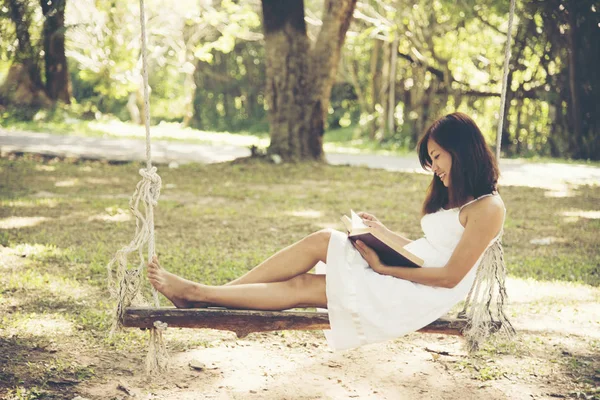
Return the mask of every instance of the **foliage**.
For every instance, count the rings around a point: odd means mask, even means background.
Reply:
[[[478,1],[364,0],[359,2],[346,41],[336,83],[332,91],[328,122],[331,128],[359,126],[355,138],[388,146],[410,148],[427,125],[439,115],[457,109],[472,114],[491,143],[495,142],[509,2],[494,0]],[[180,122],[198,128],[212,130],[266,130],[264,97],[265,65],[258,0],[240,3],[229,0],[210,2],[184,1],[164,12],[164,2],[146,1],[153,120]],[[599,11],[593,1],[518,0],[512,47],[512,56],[503,146],[506,155],[561,156],[596,159],[600,157],[597,114],[591,108],[600,85],[594,80],[597,58]],[[142,111],[139,11],[136,3],[83,0],[67,2],[67,53],[75,107],[91,115],[112,114],[123,120],[140,121]],[[0,82],[5,78],[15,54],[16,34],[14,25],[8,16],[8,1],[0,2]],[[306,18],[309,36],[314,39],[320,29],[322,1],[306,1]],[[23,0],[32,14],[31,35],[38,54],[41,49],[41,14],[35,1]],[[569,80],[572,62],[577,68],[575,86]],[[392,53],[397,53],[395,76],[391,77]],[[578,92],[580,103],[574,103],[572,93]],[[388,102],[392,90],[395,100],[391,108]],[[390,129],[388,122],[390,113],[394,124]],[[575,54],[575,61],[569,61],[569,54]]]

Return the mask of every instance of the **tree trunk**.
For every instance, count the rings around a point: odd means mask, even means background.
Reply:
[[[0,88],[0,102],[19,106],[46,107],[50,106],[51,102],[44,90],[39,67],[37,56],[31,41],[29,30],[31,23],[29,12],[27,8],[27,2],[23,0],[8,0],[9,14],[11,19],[15,25],[18,43],[13,62],[9,70],[7,78]]]
[[[287,161],[302,160],[324,160],[322,141],[325,127],[325,119],[329,104],[329,98],[339,60],[342,45],[349,25],[356,0],[326,1],[324,6],[323,23],[314,47],[311,51],[304,18],[304,5],[302,0],[262,0],[263,26],[265,37],[266,65],[266,97],[270,127],[271,143],[269,149],[269,154],[277,154]]]
[[[308,54],[310,45],[306,30],[304,18],[304,6],[302,0],[263,0],[262,4],[263,12],[263,27],[265,35],[266,67],[266,98],[270,128],[271,141],[268,153],[280,155],[284,160],[300,159],[308,156],[308,126],[304,126],[304,122],[309,114],[309,63]]]
[[[376,116],[376,107],[378,95],[381,85],[380,73],[378,71],[379,61],[379,57],[383,43],[380,39],[374,39],[373,44],[373,49],[371,53],[370,64],[370,71],[369,76],[371,76],[370,83],[371,83],[370,90],[370,99],[369,103],[370,107],[370,112],[368,116],[368,122],[367,126],[369,137],[370,139],[374,140],[378,129],[378,120]]]
[[[376,135],[376,140],[381,141],[386,136],[388,109],[388,94],[390,90],[390,75],[391,67],[390,69],[391,59],[391,44],[386,41],[383,45],[381,76],[381,86],[376,103],[380,105],[381,109],[381,112],[378,116],[378,123],[379,129]]]
[[[43,32],[43,36],[46,83],[46,92],[52,100],[58,100],[70,105],[70,99],[71,95],[70,90],[68,68],[65,52],[65,14],[66,0],[40,0],[41,5],[44,17]]]

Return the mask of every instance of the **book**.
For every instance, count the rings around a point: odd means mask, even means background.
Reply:
[[[351,210],[351,218],[345,215],[341,218],[348,232],[348,238],[352,241],[360,240],[375,251],[378,255],[382,263],[391,266],[422,267],[424,262],[421,258],[417,256],[395,242],[392,236],[388,233],[377,231],[365,224],[360,216]]]

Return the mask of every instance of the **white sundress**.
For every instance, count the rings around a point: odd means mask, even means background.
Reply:
[[[326,273],[326,283],[327,305],[331,329],[324,331],[329,345],[333,350],[342,350],[367,344],[389,340],[420,329],[448,313],[456,304],[465,299],[474,281],[477,269],[483,254],[458,285],[453,288],[434,287],[380,274],[372,270],[344,233],[333,230],[329,243],[326,264],[320,263],[317,267],[316,273]],[[446,265],[462,236],[464,229],[459,220],[459,213],[467,205],[489,195],[484,195],[458,208],[447,210],[441,209],[437,212],[423,216],[420,223],[425,236],[408,244],[404,247],[424,260],[423,268],[438,268]]]

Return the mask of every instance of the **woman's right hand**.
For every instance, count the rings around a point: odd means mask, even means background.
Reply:
[[[364,223],[368,226],[384,233],[385,233],[389,230],[373,215],[365,212],[360,212],[359,211],[358,216],[362,218]]]
[[[372,221],[380,223],[380,222],[374,215],[364,212],[359,212],[356,214],[364,220]]]

